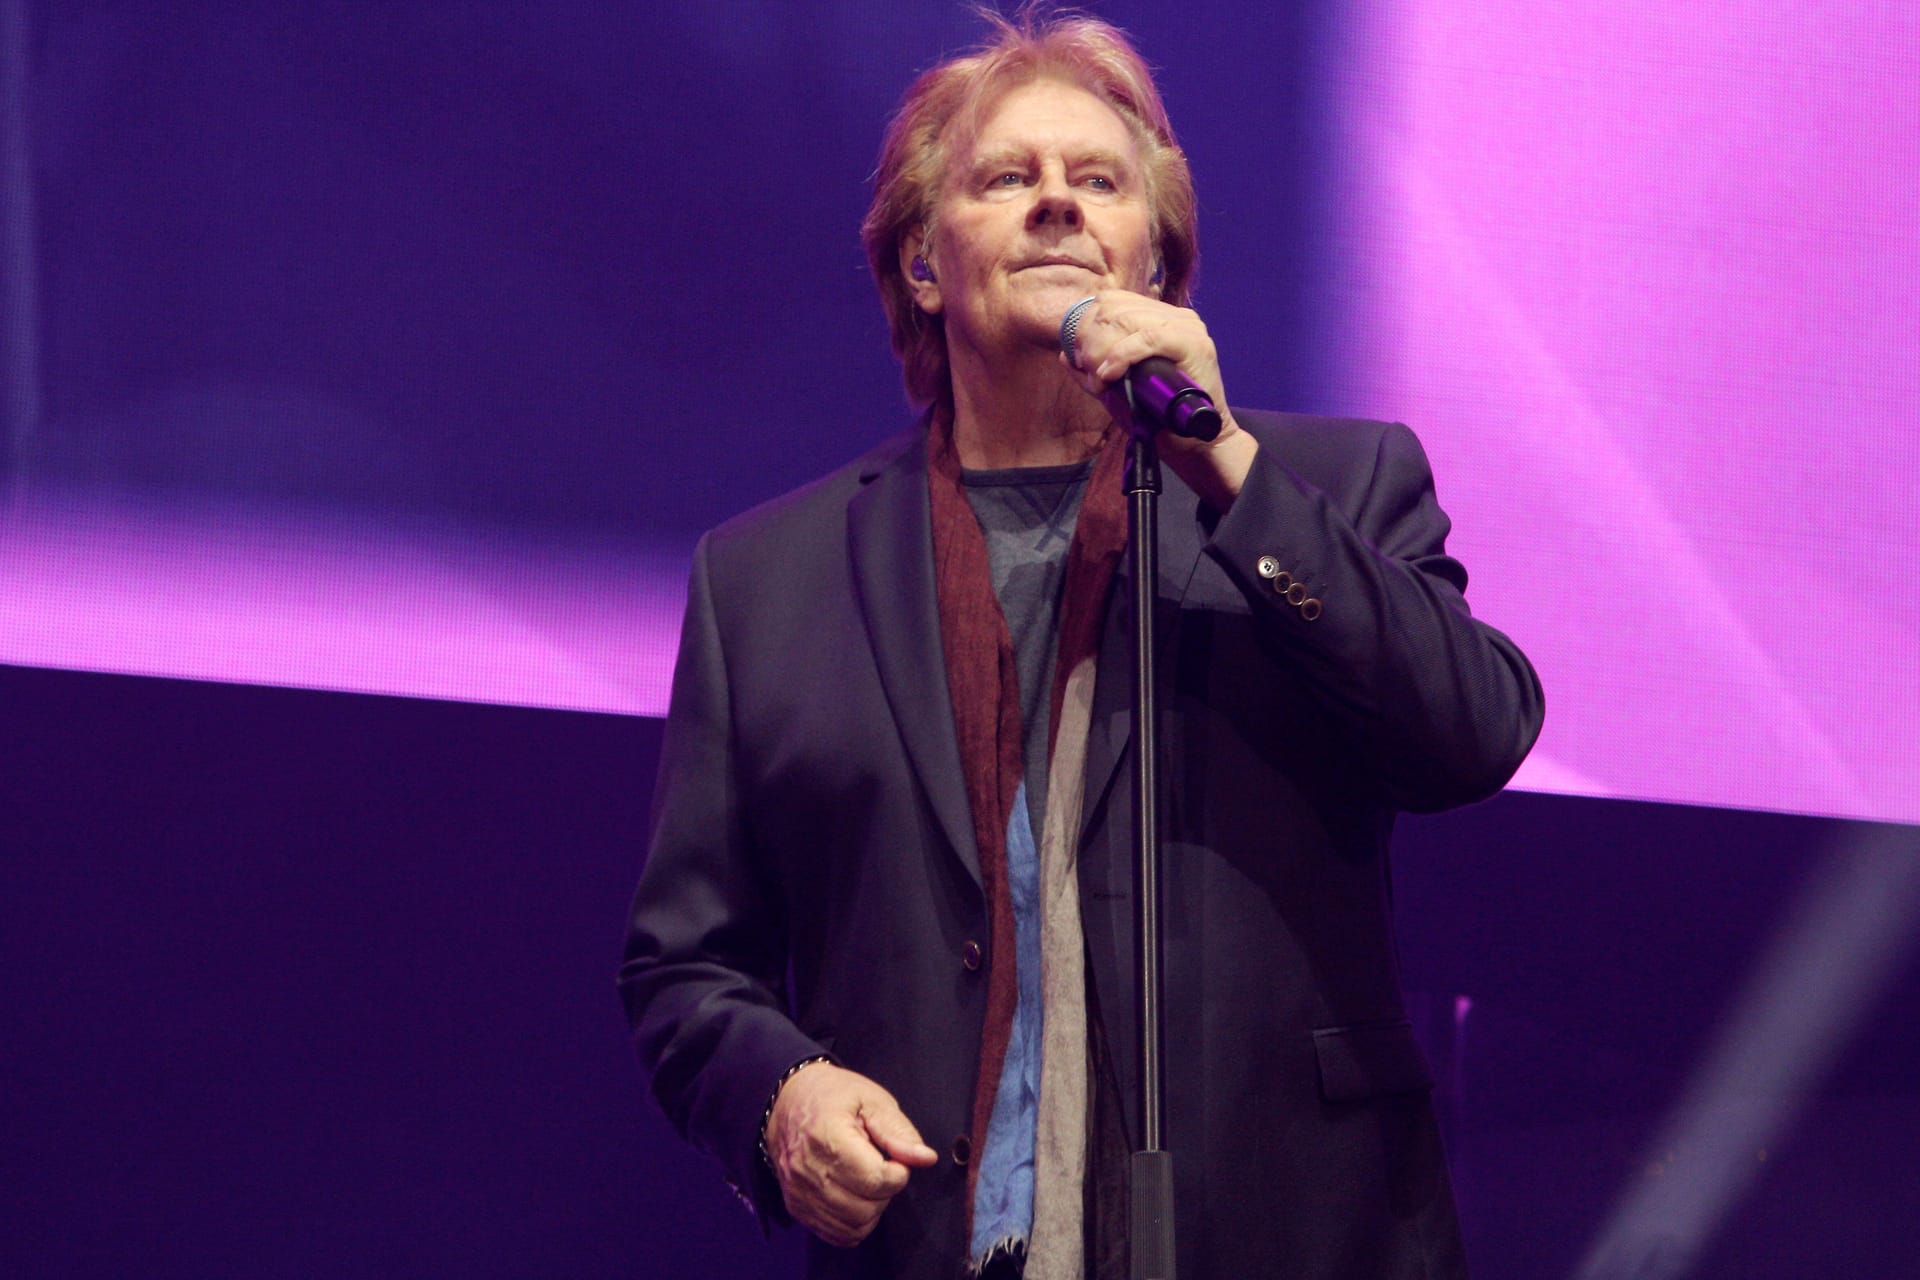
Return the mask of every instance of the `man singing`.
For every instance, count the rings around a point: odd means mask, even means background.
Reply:
[[[1138,1141],[1128,657],[1122,429],[1102,394],[1140,360],[1160,355],[1227,407],[1213,339],[1186,301],[1197,258],[1192,180],[1146,66],[1120,31],[1088,17],[995,21],[989,44],[921,75],[886,132],[864,238],[919,423],[853,464],[708,534],[696,552],[644,874],[633,907],[621,987],[651,1088],[678,1130],[720,1162],[765,1223],[796,1220],[810,1231],[810,1276],[1126,1276],[1127,1155]],[[1167,990],[1167,1146],[1175,1152],[1180,1274],[1187,1279],[1460,1277],[1466,1270],[1423,1063],[1403,1009],[1390,922],[1387,844],[1396,811],[1441,809],[1493,795],[1524,759],[1542,724],[1540,685],[1516,646],[1469,614],[1422,448],[1404,426],[1231,409],[1214,441],[1160,439],[1167,476],[1158,580]],[[1086,297],[1071,363],[1059,348],[1062,315]]]

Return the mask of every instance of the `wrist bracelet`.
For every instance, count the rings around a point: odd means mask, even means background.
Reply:
[[[758,1151],[769,1170],[776,1172],[767,1145],[767,1131],[778,1096],[788,1081],[803,1068],[816,1063],[832,1061],[829,1054],[817,1054],[799,1060],[787,1068],[777,1080],[770,1094],[759,1125]]]

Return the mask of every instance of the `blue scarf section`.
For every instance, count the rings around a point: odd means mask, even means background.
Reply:
[[[1006,836],[1008,889],[1016,933],[1017,998],[1010,1037],[978,1169],[969,1257],[977,1268],[995,1248],[1025,1242],[1031,1233],[1034,1195],[1034,1167],[1041,1072],[1043,1018],[1039,910],[1039,859],[1023,782],[1016,792]]]

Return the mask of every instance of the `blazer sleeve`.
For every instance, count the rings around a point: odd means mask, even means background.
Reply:
[[[1539,735],[1545,709],[1540,683],[1529,661],[1507,636],[1472,617],[1465,600],[1466,571],[1444,548],[1450,522],[1438,504],[1427,458],[1415,435],[1402,424],[1380,425],[1371,468],[1336,495],[1302,479],[1264,432],[1253,470],[1233,505],[1214,527],[1206,550],[1236,583],[1275,644],[1363,757],[1371,761],[1392,803],[1405,810],[1432,811],[1483,799],[1505,786]],[[1363,433],[1334,426],[1348,440]]]
[[[766,1225],[789,1223],[781,1191],[759,1152],[760,1124],[775,1085],[791,1064],[825,1052],[788,1017],[785,998],[786,941],[777,875],[757,856],[741,814],[725,650],[708,568],[709,538],[696,548],[654,799],[648,856],[634,897],[619,982],[636,1048],[654,1094],[672,1124],[693,1145],[721,1162],[734,1189]]]

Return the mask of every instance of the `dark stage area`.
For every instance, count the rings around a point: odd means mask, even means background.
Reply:
[[[0,668],[0,1187],[0,1276],[777,1276],[791,1273],[795,1237],[763,1243],[712,1167],[677,1141],[645,1096],[613,988],[624,910],[640,861],[660,722],[650,719],[12,668]],[[1904,1277],[1920,1254],[1920,1039],[1912,1016],[1920,995],[1911,935],[1916,829],[1749,812],[1511,793],[1466,812],[1406,821],[1396,851],[1397,908],[1414,1016],[1434,1058],[1475,1274],[1494,1280],[1571,1276],[1623,1206],[1673,1204],[1722,1188],[1690,1275]],[[1704,1069],[1726,1067],[1702,1124],[1685,1122]],[[1641,1228],[1640,1257],[1658,1258],[1657,1227]]]

